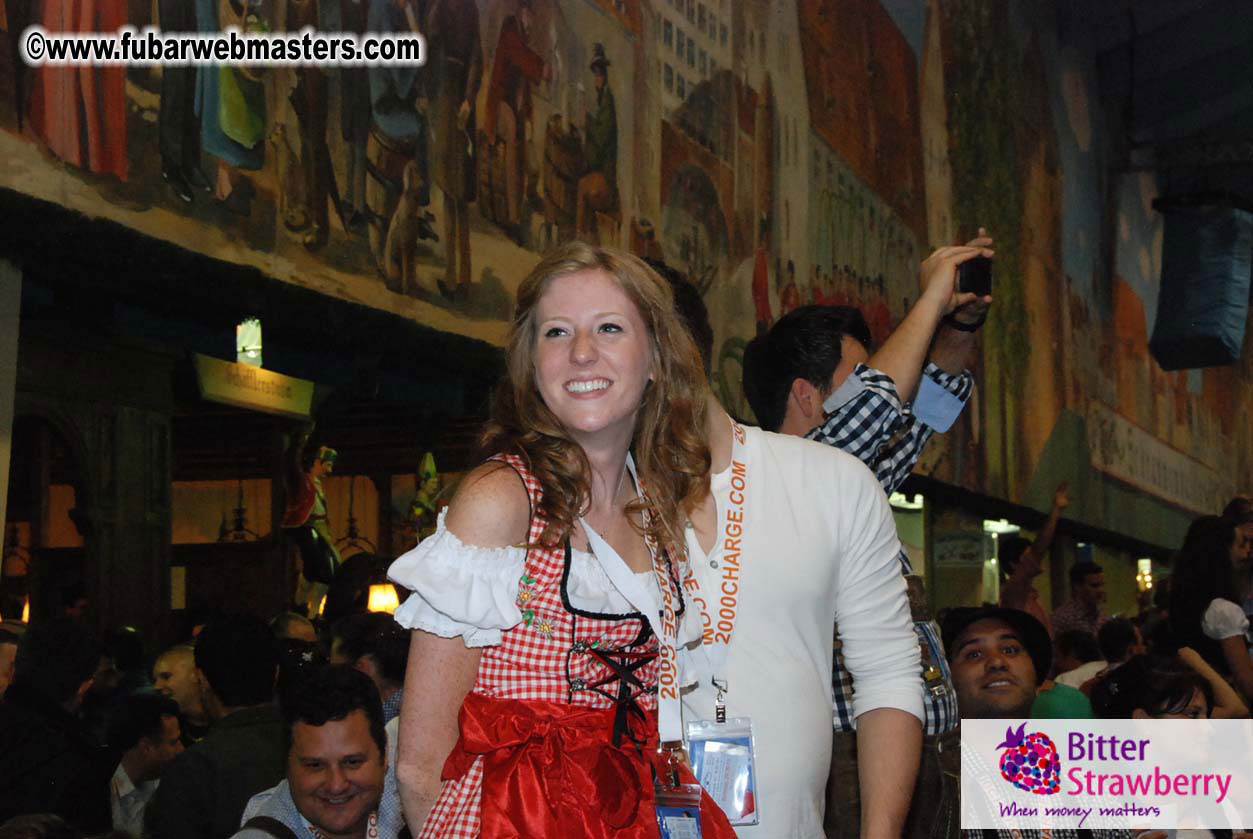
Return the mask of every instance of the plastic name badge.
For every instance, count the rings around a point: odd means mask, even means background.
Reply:
[[[661,839],[702,839],[700,811],[701,791],[700,785],[690,784],[683,784],[676,786],[668,786],[659,784],[656,789],[655,806]]]
[[[756,783],[755,752],[751,719],[746,717],[736,717],[721,723],[709,720],[697,720],[687,724],[687,741],[693,772],[703,788],[723,811],[733,826],[754,825],[759,823]]]

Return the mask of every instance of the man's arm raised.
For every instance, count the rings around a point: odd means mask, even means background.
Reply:
[[[992,257],[992,240],[981,227],[979,236],[966,245],[940,247],[921,264],[922,295],[897,328],[869,360],[869,365],[891,376],[903,403],[912,401],[917,390],[922,369],[941,321],[948,314],[959,308],[978,301],[989,302],[991,298],[980,298],[975,294],[958,292],[956,288],[957,269],[960,264],[977,256]],[[961,352],[960,347],[955,345],[954,351]]]

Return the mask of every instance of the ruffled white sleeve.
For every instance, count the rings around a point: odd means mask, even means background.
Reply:
[[[395,621],[410,629],[420,629],[445,638],[462,637],[467,647],[493,646],[500,643],[503,631],[517,625],[523,619],[516,602],[520,578],[524,572],[526,551],[523,547],[486,548],[466,544],[445,528],[445,511],[438,516],[436,531],[394,562],[387,573],[393,582],[410,590],[412,595],[396,610]]]
[[[1226,638],[1238,636],[1245,636],[1249,629],[1250,623],[1242,608],[1234,602],[1225,599],[1217,598],[1211,601],[1202,618],[1202,630],[1207,637],[1220,641]]]

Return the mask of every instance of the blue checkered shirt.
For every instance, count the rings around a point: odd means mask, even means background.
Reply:
[[[382,704],[385,724],[390,722],[399,715],[403,698],[403,687],[396,690],[394,694],[388,699],[384,700]]]
[[[860,363],[851,374],[862,382],[860,391],[848,401],[836,408],[821,425],[808,434],[808,438],[833,446],[859,458],[873,471],[886,493],[892,494],[909,475],[935,430],[915,418],[910,405],[901,403],[895,384],[889,375]],[[951,676],[935,621],[915,621],[915,629],[922,647],[931,650],[931,661],[941,669],[942,682],[924,693],[924,734],[933,735],[949,731],[957,726],[959,719]],[[834,725],[838,730],[853,731],[852,698],[854,687],[841,655],[836,654],[833,668]],[[967,371],[957,375],[947,373],[929,362],[922,373],[965,403],[973,389],[973,379]],[[903,575],[910,575],[913,569],[903,550],[899,556]]]

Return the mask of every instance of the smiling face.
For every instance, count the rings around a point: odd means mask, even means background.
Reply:
[[[175,648],[159,657],[154,665],[153,676],[154,688],[159,692],[173,699],[179,706],[184,715],[196,719],[203,717],[202,687],[195,673],[194,654],[190,648]]]
[[[999,718],[1027,715],[1035,695],[1036,675],[1033,661],[1017,632],[1003,620],[988,618],[973,623],[958,635],[951,648],[950,661],[960,714],[966,718]]]
[[[377,809],[382,795],[386,765],[384,757],[370,733],[368,715],[358,708],[341,720],[331,720],[320,726],[299,722],[293,723],[287,774],[293,801],[301,814],[328,839],[341,839],[363,835],[371,813]]]
[[[646,387],[653,376],[653,341],[638,309],[611,275],[600,269],[589,269],[553,278],[532,312],[535,325],[534,365],[536,386],[545,404],[567,430],[580,444],[604,439],[629,445]]]

